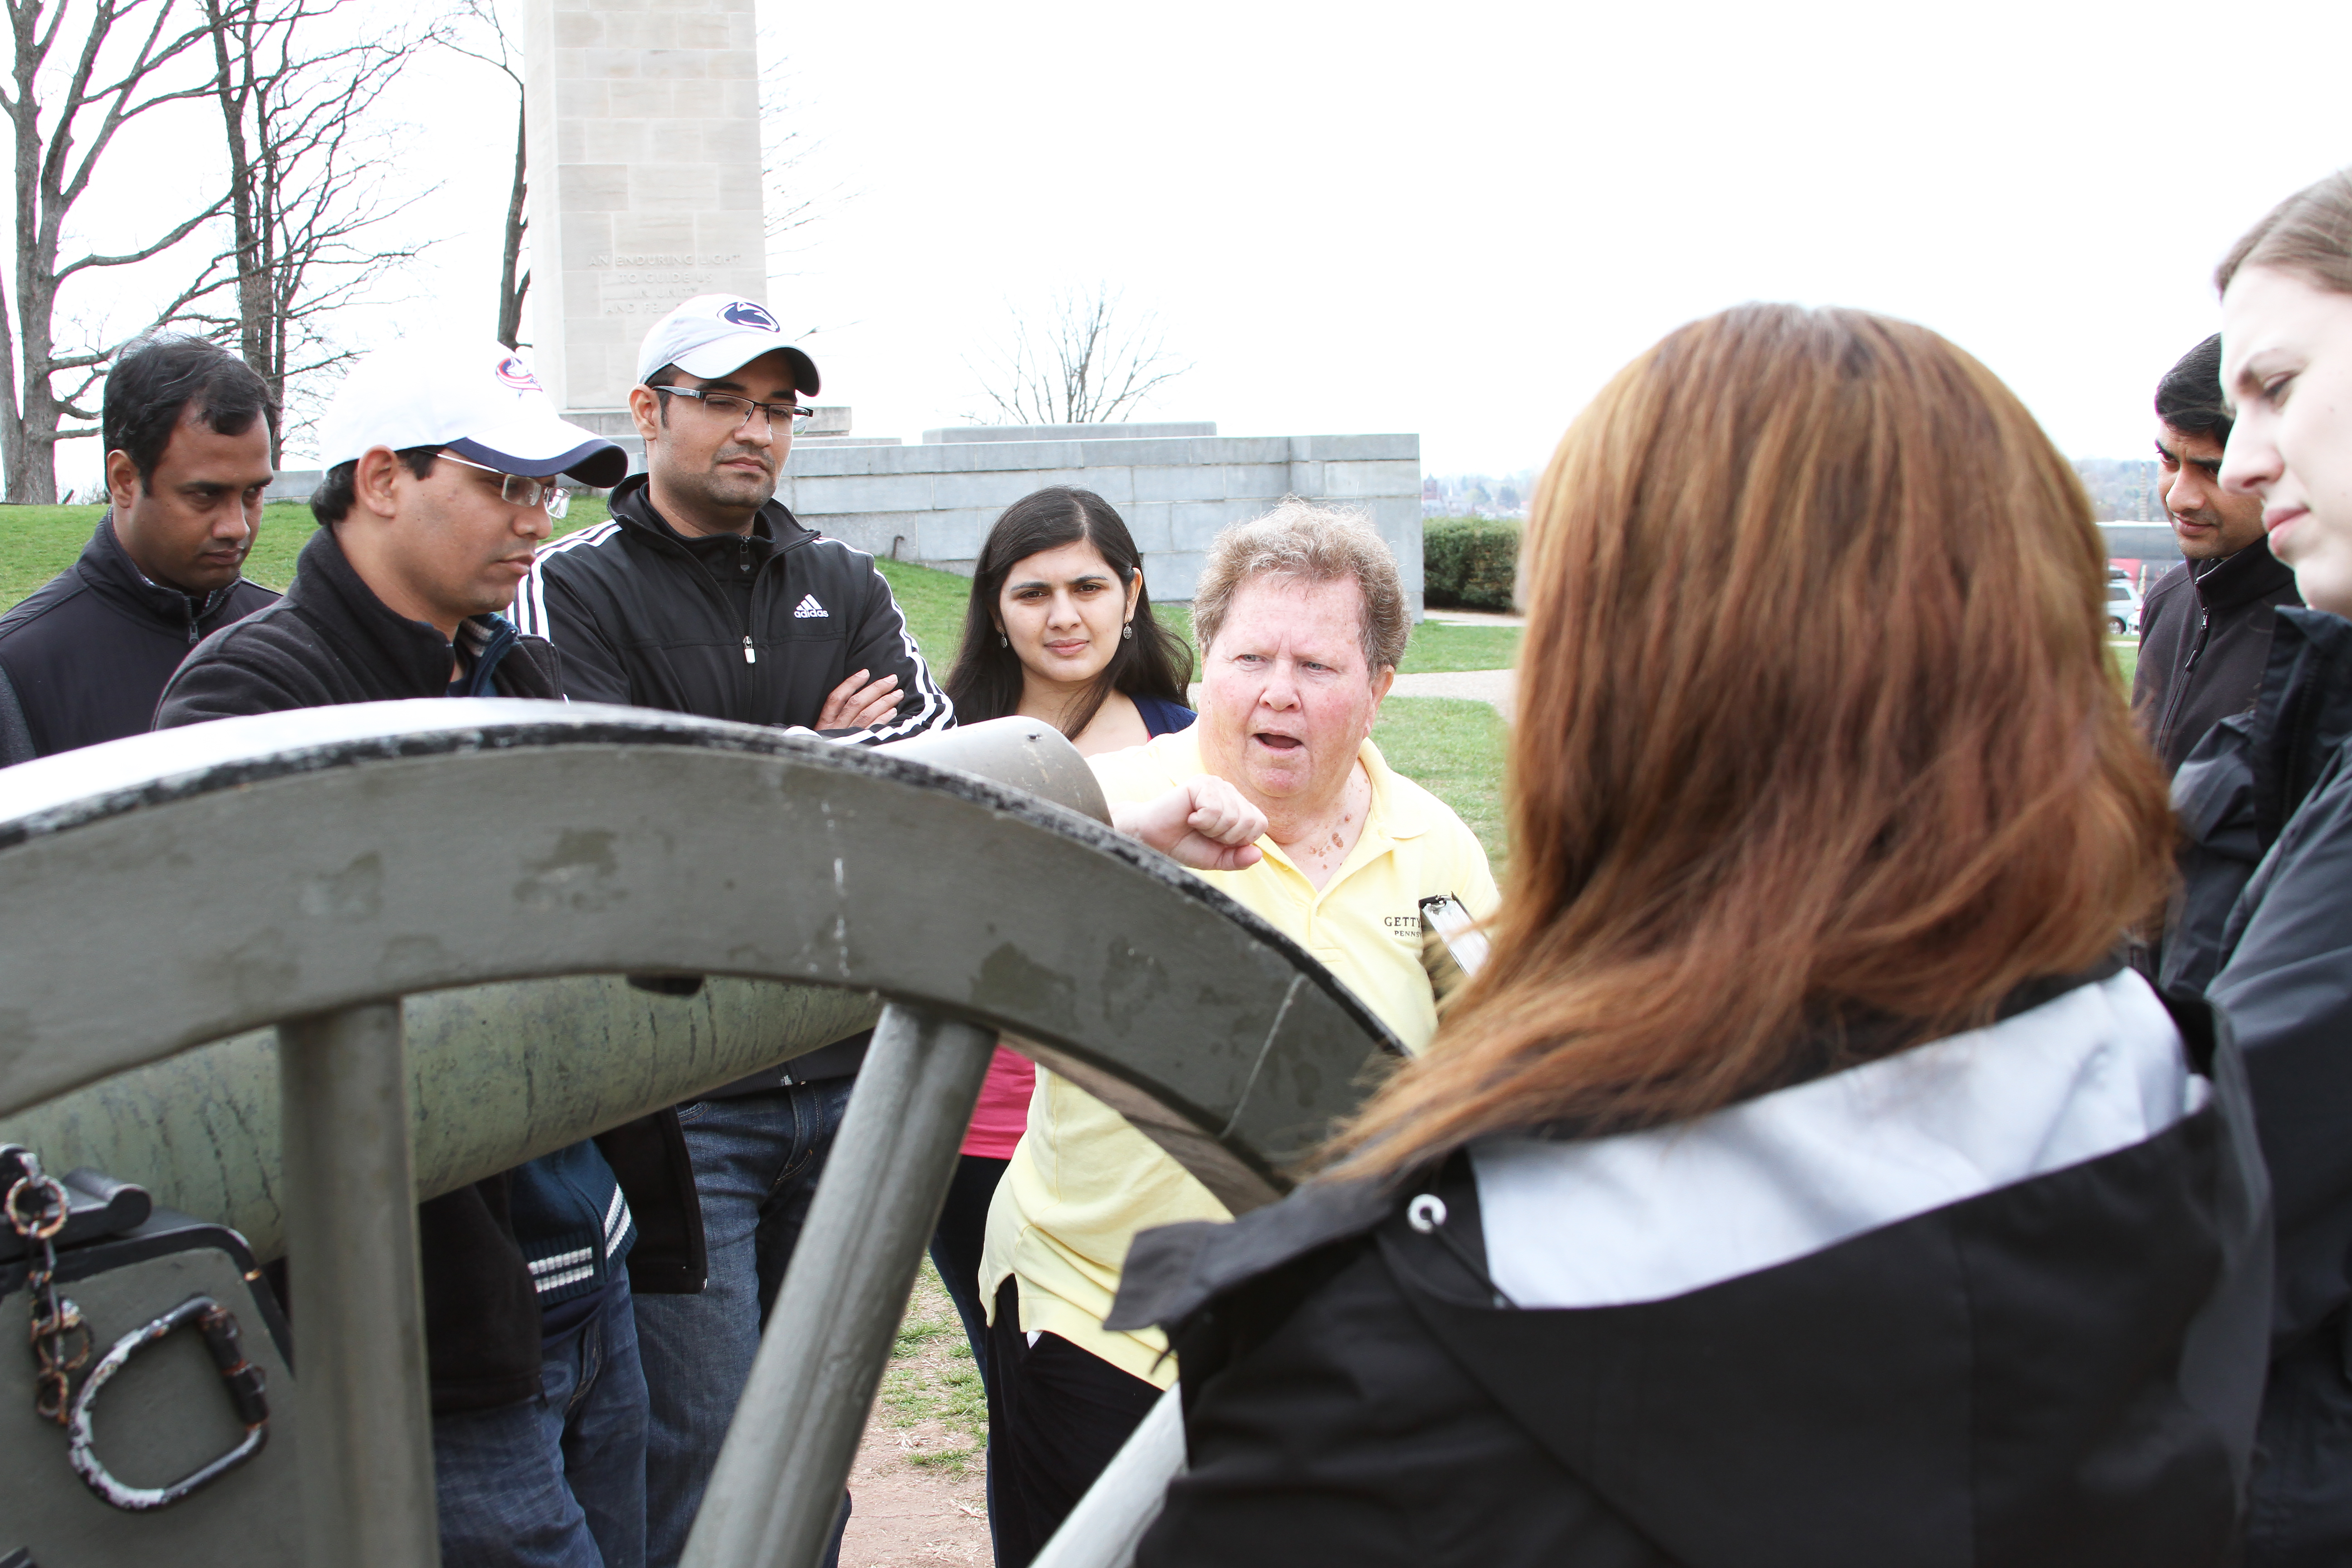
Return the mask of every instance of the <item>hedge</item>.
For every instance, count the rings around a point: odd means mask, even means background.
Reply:
[[[1471,518],[1431,518],[1423,525],[1424,599],[1431,605],[1503,611],[1511,611],[1520,540],[1520,524],[1516,521]]]

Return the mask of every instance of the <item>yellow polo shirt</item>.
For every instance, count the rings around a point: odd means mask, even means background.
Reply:
[[[1040,1068],[1024,1136],[993,1194],[980,1277],[990,1312],[1004,1278],[1017,1276],[1022,1329],[1051,1332],[1163,1389],[1175,1383],[1176,1366],[1158,1329],[1115,1333],[1103,1329],[1130,1243],[1139,1230],[1181,1221],[1231,1217],[1208,1190],[1116,1112],[1058,1076]],[[1257,841],[1265,858],[1245,871],[1197,873],[1305,947],[1416,1052],[1436,1028],[1433,994],[1421,954],[1419,900],[1451,892],[1475,916],[1491,912],[1499,896],[1481,845],[1454,812],[1424,789],[1392,771],[1369,740],[1359,753],[1371,782],[1371,801],[1363,832],[1338,872],[1318,890],[1268,837]],[[1110,804],[1146,802],[1204,769],[1195,727],[1090,760]]]

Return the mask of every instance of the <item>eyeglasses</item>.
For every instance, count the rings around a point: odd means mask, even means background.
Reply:
[[[500,496],[509,504],[528,508],[543,507],[550,520],[560,520],[567,514],[570,496],[551,480],[541,480],[509,474],[458,457],[446,449],[437,454],[440,458],[501,479]]]
[[[663,385],[650,388],[656,393],[688,396],[700,402],[706,409],[723,417],[738,427],[749,422],[754,409],[765,413],[772,432],[782,420],[789,430],[814,416],[814,408],[795,404],[761,403],[742,395],[680,386]]]

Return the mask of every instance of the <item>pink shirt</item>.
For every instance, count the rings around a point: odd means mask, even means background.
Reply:
[[[992,1059],[968,1133],[961,1148],[961,1154],[1003,1159],[1010,1159],[1024,1131],[1035,1078],[1035,1068],[1029,1059],[999,1045]]]

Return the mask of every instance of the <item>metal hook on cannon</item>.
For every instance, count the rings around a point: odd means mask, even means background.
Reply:
[[[73,1403],[68,1422],[68,1455],[73,1467],[94,1493],[113,1507],[129,1511],[149,1511],[171,1506],[247,1462],[261,1450],[268,1437],[268,1410],[262,1372],[244,1356],[238,1326],[233,1314],[209,1296],[197,1295],[119,1340],[95,1365]],[[246,1430],[239,1444],[178,1480],[158,1488],[131,1487],[116,1479],[94,1452],[94,1412],[99,1394],[138,1352],[193,1320]]]

